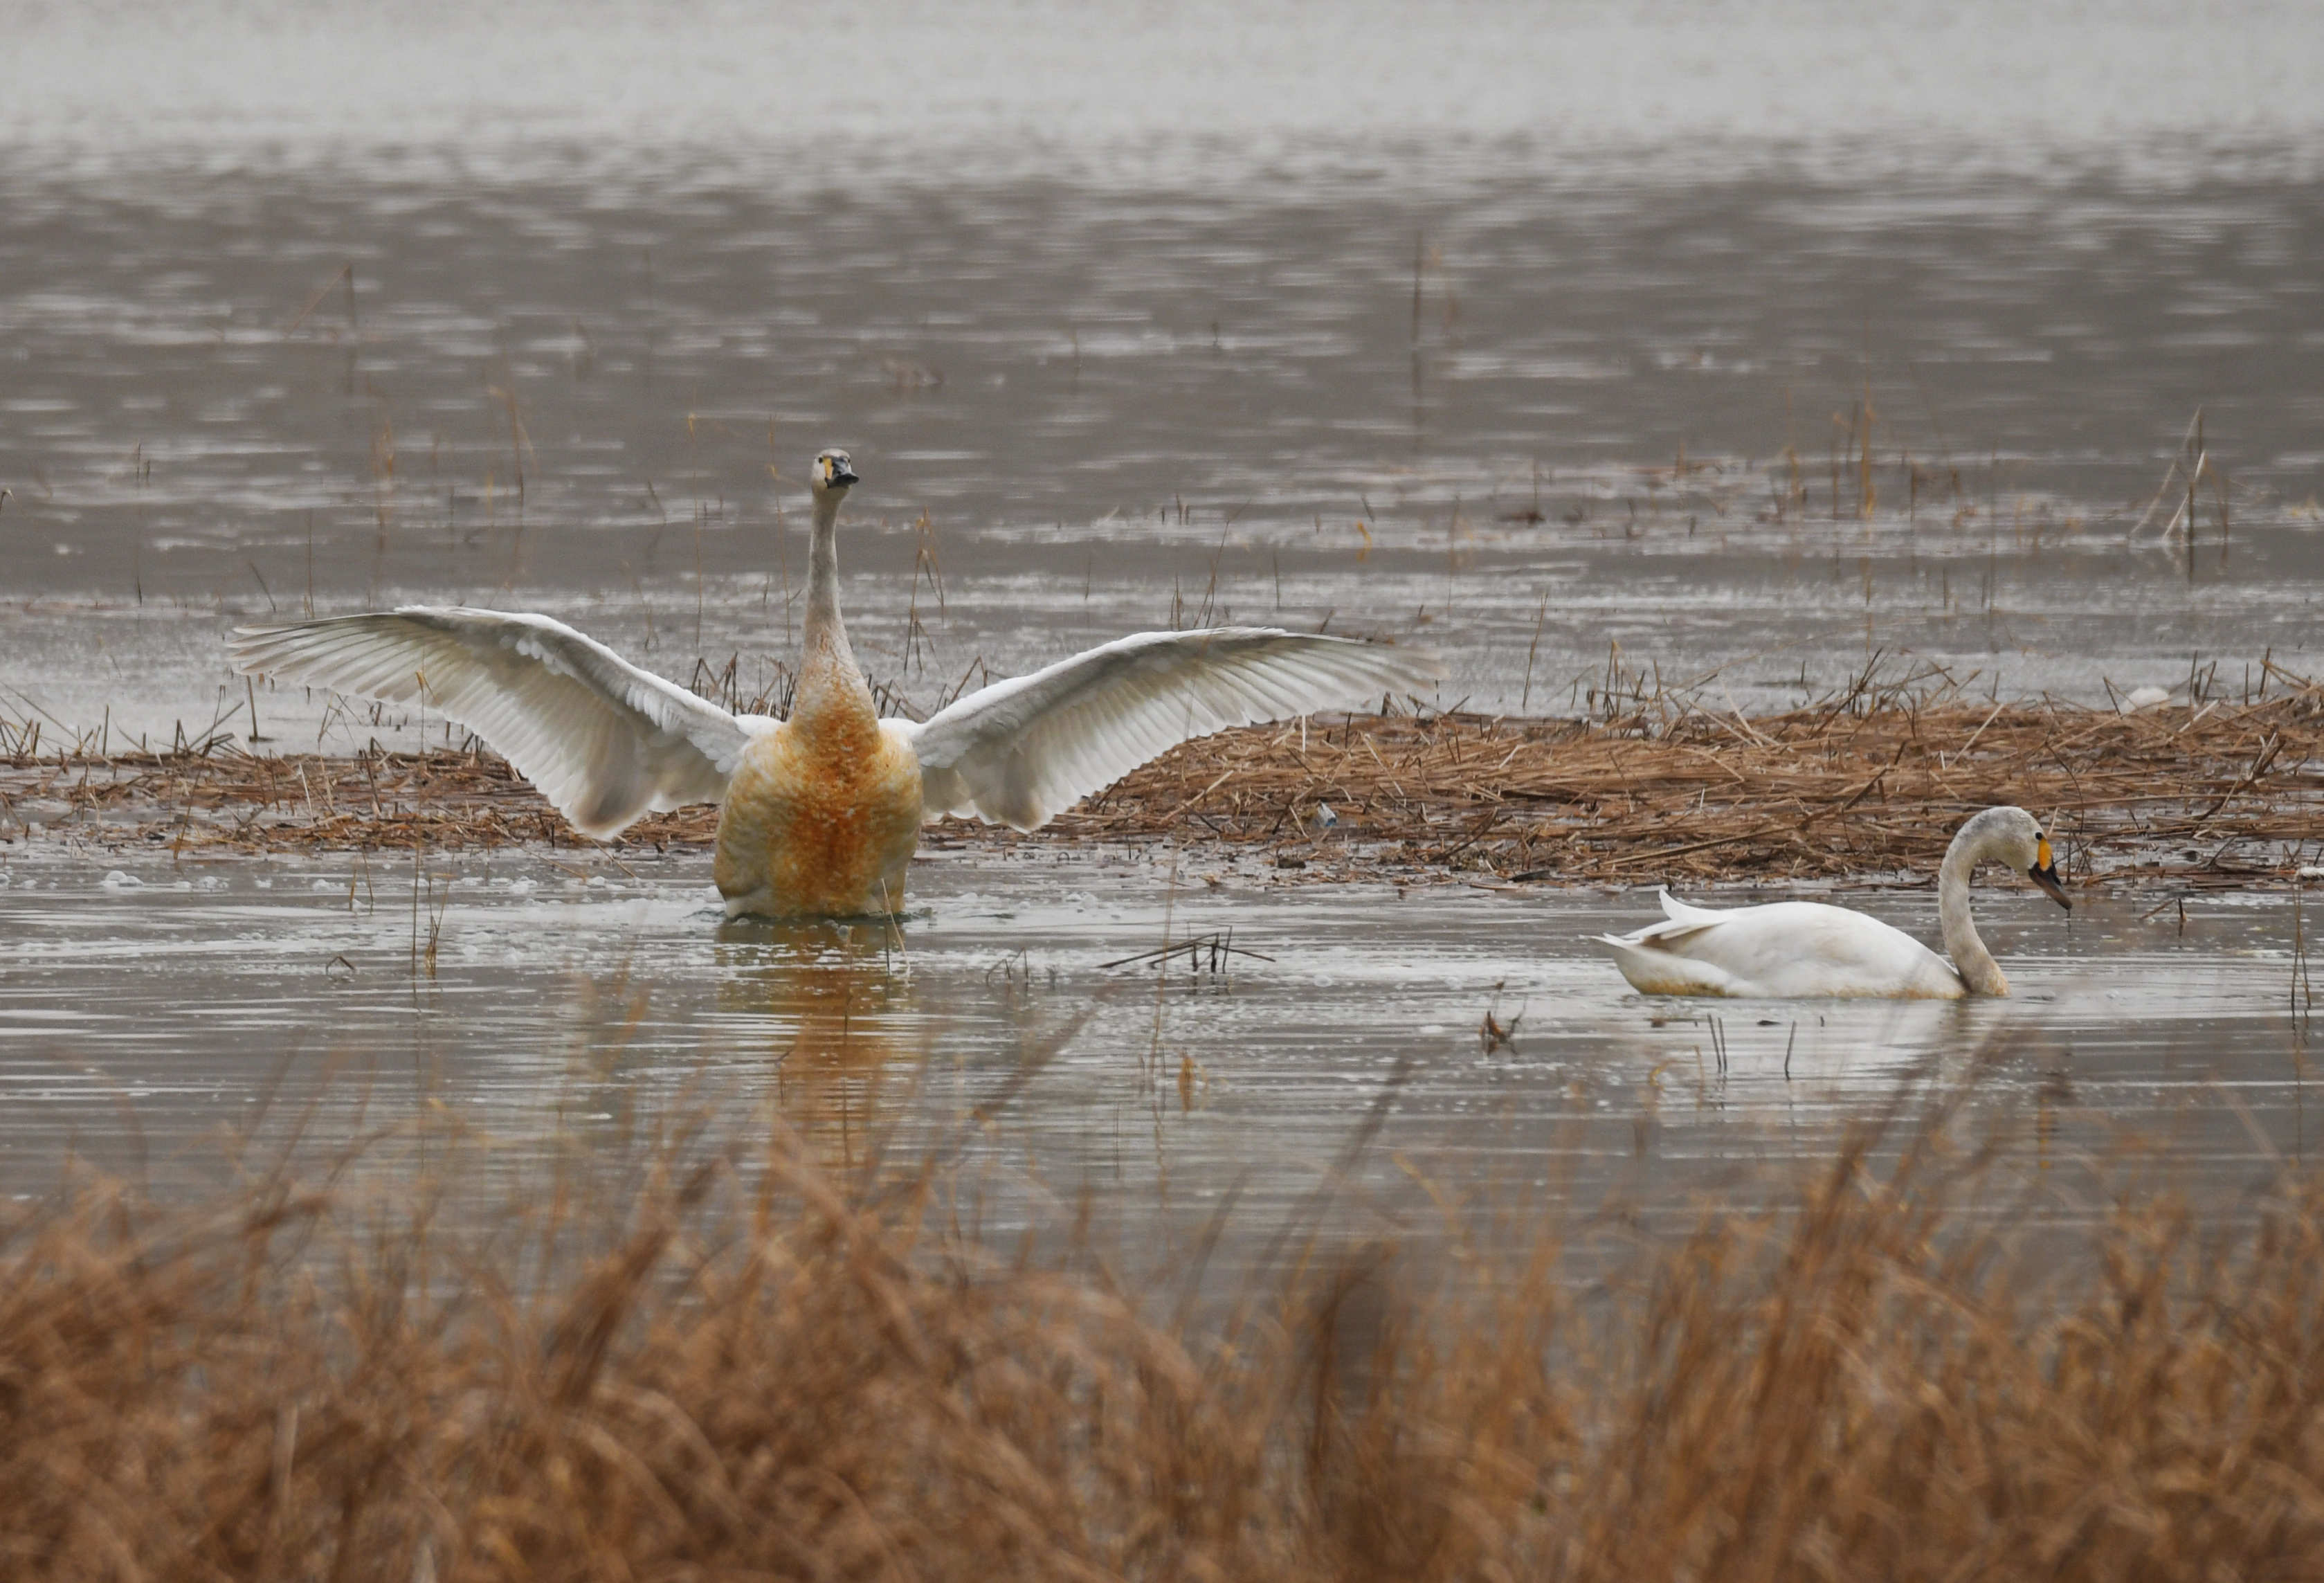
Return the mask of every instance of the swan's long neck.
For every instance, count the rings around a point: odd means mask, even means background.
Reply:
[[[833,491],[816,494],[802,660],[791,720],[811,729],[819,723],[844,717],[859,722],[877,719],[869,689],[853,658],[839,610],[836,534],[840,494]]]
[[[1941,863],[1939,879],[1939,899],[1941,938],[1957,970],[1971,994],[2005,997],[2009,992],[2008,982],[1978,934],[1970,913],[1970,882],[1978,864],[1987,856],[1985,832],[1973,820],[1955,835]]]

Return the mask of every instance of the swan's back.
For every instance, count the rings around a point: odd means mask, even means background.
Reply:
[[[1868,914],[1821,903],[1786,902],[1728,910],[1703,909],[1679,903],[1665,895],[1667,920],[1621,936],[1599,936],[1632,986],[1648,994],[1771,997],[1959,997],[1965,993],[1963,983],[1946,960],[1911,937]]]

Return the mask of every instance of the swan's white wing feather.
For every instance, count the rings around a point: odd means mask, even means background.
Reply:
[[[1712,923],[1728,915],[1726,911],[1702,907],[1681,902],[1664,888],[1660,893],[1660,902],[1668,921],[1681,923]]]
[[[972,810],[983,819],[1028,830],[1181,742],[1228,727],[1347,707],[1441,680],[1443,668],[1433,656],[1351,640],[1259,627],[1133,634],[962,699],[924,723],[913,733],[928,818]]]
[[[1678,995],[1726,995],[1750,992],[1738,989],[1730,975],[1715,964],[1702,962],[1643,943],[1634,936],[1604,935],[1590,937],[1592,942],[1606,947],[1627,980],[1642,994]]]
[[[1954,997],[1964,993],[1960,977],[1944,959],[1911,937],[1867,914],[1822,903],[1794,902],[1726,910],[1679,907],[1685,913],[1621,936],[1600,937],[1630,982],[1645,993],[1786,997],[1827,996]]]
[[[229,649],[238,668],[392,702],[421,701],[480,736],[540,790],[580,831],[606,839],[648,811],[720,800],[752,727],[661,678],[633,666],[601,643],[548,616],[462,607],[407,606],[394,612],[325,618],[277,627],[237,629]]]

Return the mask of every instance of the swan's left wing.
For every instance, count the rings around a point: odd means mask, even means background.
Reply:
[[[927,818],[971,810],[982,819],[1028,831],[1180,742],[1232,727],[1356,706],[1388,692],[1414,689],[1443,678],[1443,667],[1434,656],[1351,640],[1259,627],[1133,634],[962,699],[911,731],[912,744],[923,769],[923,799]]]

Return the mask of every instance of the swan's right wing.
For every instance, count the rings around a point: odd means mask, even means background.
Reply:
[[[1433,656],[1351,640],[1256,627],[1136,634],[964,698],[911,730],[913,746],[922,766],[924,802],[928,817],[972,810],[984,819],[1028,830],[1181,742],[1229,727],[1356,705],[1442,679],[1443,666]]]
[[[462,607],[406,606],[394,612],[326,618],[267,628],[238,628],[228,647],[238,668],[392,702],[421,701],[473,731],[502,754],[579,829],[598,839],[609,838],[646,812],[721,800],[752,729],[726,711],[623,660],[605,646],[549,616]]]

